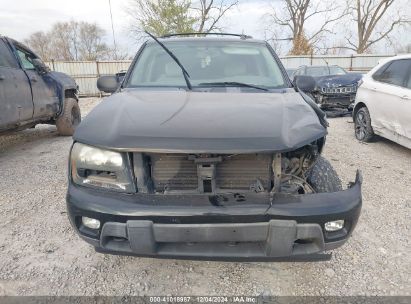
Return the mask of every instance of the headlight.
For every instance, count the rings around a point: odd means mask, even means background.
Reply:
[[[104,188],[128,192],[134,192],[135,190],[131,175],[127,165],[128,161],[126,156],[120,153],[101,149],[79,143],[75,143],[73,146],[70,159],[71,163],[71,173],[73,182],[80,185]]]

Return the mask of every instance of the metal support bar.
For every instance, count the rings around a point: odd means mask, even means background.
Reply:
[[[274,177],[274,186],[272,190],[272,192],[278,193],[281,189],[281,176],[282,172],[281,157],[281,153],[276,153],[274,156],[272,164],[272,168]]]

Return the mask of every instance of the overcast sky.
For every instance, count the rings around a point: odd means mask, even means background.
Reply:
[[[103,28],[107,34],[105,38],[107,43],[112,44],[112,36],[109,5],[109,0],[0,0],[0,34],[14,38],[21,41],[28,37],[30,34],[36,31],[48,31],[55,22],[75,20],[80,21],[95,22]],[[240,0],[240,5],[228,13],[222,24],[226,32],[244,33],[249,34],[255,37],[264,39],[264,32],[265,24],[262,17],[268,13],[271,5],[275,5],[275,0]],[[129,17],[126,12],[130,0],[111,0],[116,39],[121,49],[131,54],[136,52],[137,46],[128,35],[127,26],[130,21]],[[411,40],[410,32],[400,33],[402,41],[407,40],[409,44]],[[405,5],[404,9],[410,12],[410,5]],[[387,50],[380,47],[379,49],[382,53]],[[406,3],[411,0],[397,0]]]
[[[105,29],[107,34],[106,38],[107,42],[112,43],[112,36],[109,6],[108,0],[27,0],[0,0],[0,34],[14,38],[17,40],[23,40],[35,31],[48,31],[55,22],[74,20],[91,22],[95,22]],[[227,31],[239,33],[244,32],[259,38],[264,38],[263,25],[261,21],[261,16],[267,12],[267,4],[266,0],[241,0],[239,6],[231,11],[228,16],[224,20],[224,26]],[[130,21],[126,12],[129,0],[111,0],[116,39],[121,47],[132,52],[138,46],[134,46],[127,32],[127,26]]]

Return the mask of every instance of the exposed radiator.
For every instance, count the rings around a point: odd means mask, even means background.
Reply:
[[[253,190],[256,186],[262,191],[269,191],[271,188],[272,172],[271,168],[272,156],[267,154],[224,155],[217,156],[213,155],[208,163],[208,158],[203,156],[199,158],[193,155],[181,154],[148,154],[151,160],[151,177],[155,191],[160,192],[177,190],[184,191],[213,192],[235,190]]]
[[[197,171],[197,167],[194,161],[188,159],[188,155],[168,154],[151,154],[151,175],[154,187],[157,191],[172,190],[192,190],[197,189],[198,185]]]

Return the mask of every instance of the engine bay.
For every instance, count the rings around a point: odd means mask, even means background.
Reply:
[[[134,171],[137,182],[138,192],[158,194],[213,194],[236,193],[274,193],[303,194],[315,192],[308,182],[306,174],[314,163],[318,153],[316,145],[309,145],[292,152],[269,154],[265,153],[245,154],[193,154],[151,153],[133,153]]]

